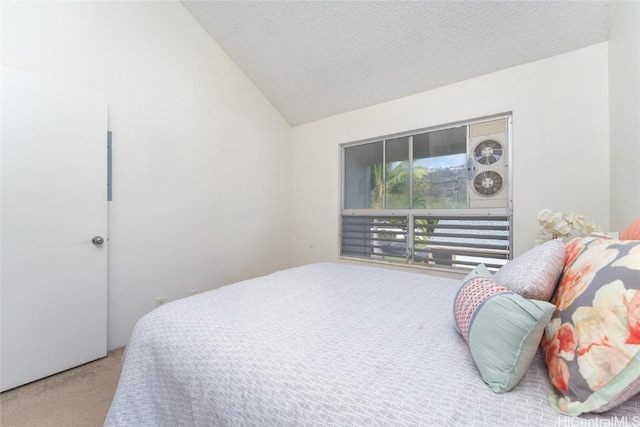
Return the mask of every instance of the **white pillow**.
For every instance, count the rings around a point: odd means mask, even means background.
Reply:
[[[526,298],[547,301],[552,297],[564,265],[564,242],[560,239],[554,239],[535,247],[506,264],[495,273],[494,279],[497,283]]]

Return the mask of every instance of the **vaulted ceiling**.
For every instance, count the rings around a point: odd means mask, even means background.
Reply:
[[[293,126],[402,97],[514,66],[564,53],[607,40],[612,23],[615,1],[284,1],[183,1],[185,7]]]

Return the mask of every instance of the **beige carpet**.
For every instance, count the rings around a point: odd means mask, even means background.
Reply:
[[[58,374],[5,392],[0,395],[0,426],[5,427],[85,427],[102,426],[114,394],[119,377],[121,360],[124,348],[121,348],[108,353],[106,357]]]

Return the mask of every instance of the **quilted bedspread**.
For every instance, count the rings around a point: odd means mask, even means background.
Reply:
[[[120,382],[106,420],[106,426],[504,426],[559,426],[586,425],[586,420],[572,419],[555,413],[546,401],[550,385],[540,353],[521,382],[510,392],[496,395],[481,379],[465,343],[455,330],[452,306],[460,281],[421,274],[342,264],[312,264],[227,286],[167,304],[147,314],[137,323],[125,353]],[[604,415],[583,417],[593,422],[640,425],[640,395]]]

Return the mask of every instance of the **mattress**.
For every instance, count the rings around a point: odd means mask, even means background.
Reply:
[[[544,426],[584,425],[554,412],[546,401],[550,386],[541,354],[537,355],[522,381],[512,391],[496,395],[482,380],[465,343],[455,329],[452,304],[461,281],[416,273],[353,265],[324,263],[308,265],[241,282],[167,304],[140,318],[126,347],[120,381],[105,423],[109,426]],[[606,414],[582,416],[595,422],[625,422],[630,425],[640,425],[640,395]]]

